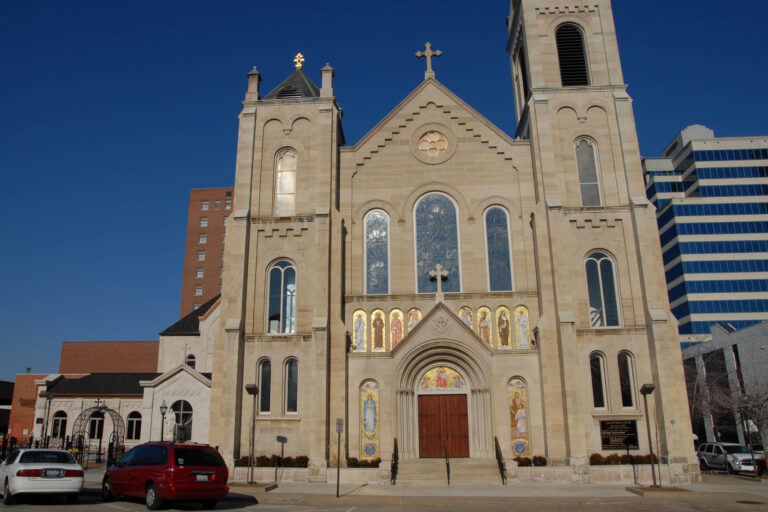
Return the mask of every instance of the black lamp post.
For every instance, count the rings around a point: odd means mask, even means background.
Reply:
[[[164,399],[161,405],[160,404],[159,410],[161,414],[161,437],[160,441],[163,442],[164,440],[164,419],[166,414],[168,410],[168,405],[167,407],[166,403]]]
[[[256,414],[257,398],[259,390],[257,384],[249,384],[245,386],[247,393],[253,397],[252,418],[250,437],[249,467],[249,485],[253,484],[254,461],[255,439],[255,418]]]
[[[654,468],[654,454],[653,450],[649,415],[648,411],[647,396],[655,391],[655,384],[645,384],[641,387],[640,392],[643,396],[648,439],[651,461],[651,469],[652,473],[653,487],[661,487],[661,482],[660,467],[659,469],[659,482],[657,485],[656,474]]]

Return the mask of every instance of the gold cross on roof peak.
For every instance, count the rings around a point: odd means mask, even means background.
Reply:
[[[302,53],[300,52],[294,57],[293,61],[295,65],[296,69],[302,69],[305,59]]]

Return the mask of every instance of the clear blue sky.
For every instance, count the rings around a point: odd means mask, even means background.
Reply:
[[[57,372],[61,340],[150,340],[178,319],[188,197],[190,188],[228,186],[233,183],[238,115],[246,86],[246,74],[255,64],[262,73],[264,95],[293,71],[292,57],[300,50],[306,56],[305,71],[319,85],[321,67],[329,61],[336,71],[335,88],[348,144],[354,144],[422,81],[425,63],[412,55],[428,41],[445,53],[433,63],[439,80],[506,132],[514,135],[514,113],[505,26],[509,0],[446,0],[431,4],[400,0],[381,2],[313,2],[217,1],[23,1],[0,2],[0,171],[2,178],[0,209],[0,312],[0,380],[10,380],[30,366],[34,373]],[[768,1],[733,2],[680,0],[616,1],[614,9],[625,78],[634,101],[641,148],[645,156],[656,156],[679,130],[691,123],[707,124],[720,136],[766,135],[768,114],[765,21],[768,17]]]

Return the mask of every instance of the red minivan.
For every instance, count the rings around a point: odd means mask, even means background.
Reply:
[[[115,464],[106,471],[102,484],[102,498],[106,501],[122,496],[143,497],[148,509],[157,511],[167,500],[192,501],[201,502],[206,509],[214,508],[218,500],[226,496],[228,492],[228,469],[223,459],[216,449],[208,445],[189,443],[153,442],[136,446],[128,452]]]

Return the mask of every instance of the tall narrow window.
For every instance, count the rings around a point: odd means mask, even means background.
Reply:
[[[186,400],[180,400],[173,403],[170,409],[174,420],[174,441],[188,441],[191,439],[193,416],[193,410],[191,405]]]
[[[415,208],[416,254],[418,293],[434,293],[438,290],[436,281],[430,277],[430,273],[439,263],[448,274],[442,282],[442,290],[446,292],[460,292],[460,277],[457,217],[455,204],[446,196],[438,193],[431,193],[420,199]]]
[[[588,290],[590,323],[591,327],[607,327],[619,325],[619,317],[614,274],[613,263],[605,253],[595,252],[588,257],[585,264]]]
[[[388,294],[389,262],[389,219],[386,213],[380,210],[373,210],[365,217],[365,257],[366,279],[366,294]]]
[[[279,333],[295,333],[296,270],[289,261],[279,261],[269,270],[269,299],[268,332],[272,334]]]
[[[510,248],[508,219],[506,211],[499,207],[492,207],[486,211],[485,218],[489,282],[490,291],[512,291],[511,257]]]
[[[634,382],[634,373],[632,357],[628,352],[621,352],[618,357],[619,375],[622,406],[627,408],[631,408],[635,406],[634,395],[634,391],[635,387]]]
[[[141,427],[142,417],[140,413],[136,411],[134,411],[128,414],[126,439],[131,440],[139,440],[141,436]]]
[[[582,30],[577,25],[571,24],[564,24],[556,29],[556,40],[562,86],[582,86],[589,85],[589,76],[585,44]]]
[[[602,408],[606,407],[605,392],[605,366],[603,356],[597,353],[592,353],[590,356],[590,367],[592,387],[593,397],[593,404],[595,408]]]
[[[592,140],[584,138],[576,140],[575,148],[580,188],[582,206],[598,206],[601,204],[600,191],[598,176],[596,152],[596,146]]]
[[[88,434],[90,439],[102,439],[104,423],[104,414],[97,411],[92,413],[89,419]]]
[[[66,412],[60,410],[54,413],[53,418],[53,422],[51,432],[51,437],[55,439],[60,439],[64,438],[66,434],[67,420],[67,416]]]
[[[298,363],[295,359],[291,359],[286,363],[285,370],[285,411],[288,413],[296,413],[298,410],[297,406],[298,394]]]
[[[271,362],[268,360],[261,360],[258,368],[259,390],[259,412],[264,413],[270,413],[271,387]]]
[[[275,198],[274,215],[280,217],[295,215],[295,197],[296,185],[297,157],[296,152],[292,149],[284,149],[278,153],[276,160],[275,187]]]
[[[191,368],[194,369],[196,364],[196,357],[192,354],[188,354],[185,359],[185,364]]]

